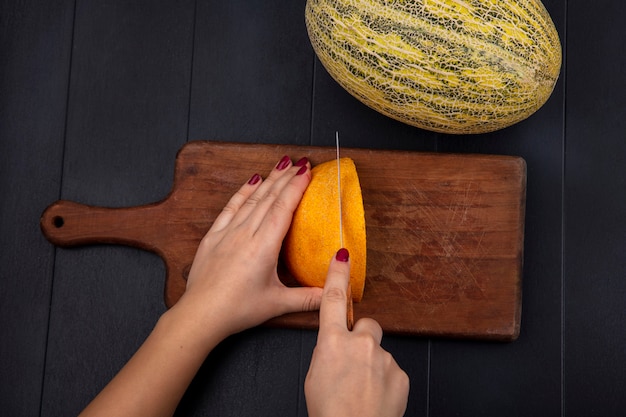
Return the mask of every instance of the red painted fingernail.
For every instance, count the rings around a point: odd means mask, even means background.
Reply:
[[[341,248],[336,254],[336,260],[342,262],[347,262],[349,259],[349,252],[347,249],[343,248]]]
[[[290,163],[290,159],[287,155],[283,156],[279,162],[276,167],[277,170],[282,170],[286,168],[289,164]]]
[[[297,171],[296,175],[300,175],[304,174],[307,170],[307,166],[305,166],[307,165],[303,166]]]
[[[304,157],[300,159],[293,165],[300,167],[305,166],[308,162],[308,158]]]
[[[261,179],[261,176],[258,174],[254,174],[250,179],[248,182],[249,185],[253,185],[257,184]]]

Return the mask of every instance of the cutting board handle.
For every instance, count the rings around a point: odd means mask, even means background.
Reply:
[[[145,232],[147,227],[151,227],[151,230],[158,229],[158,225],[154,224],[154,217],[149,214],[156,208],[156,204],[124,208],[109,208],[86,205],[64,200],[59,200],[46,208],[41,217],[40,224],[43,233],[48,240],[56,245],[65,247],[92,244],[117,244],[137,247],[159,253],[160,251],[155,241],[151,241]]]
[[[177,248],[172,249],[165,219],[168,208],[167,200],[152,204],[134,207],[110,208],[86,205],[60,199],[45,209],[40,220],[40,226],[45,237],[53,244],[64,247],[94,244],[113,244],[130,246],[154,252],[164,260],[168,272],[165,287],[165,300],[167,307],[172,307],[185,291],[187,277],[193,256],[188,259],[174,257]],[[185,241],[183,251],[192,255],[201,236],[194,239],[193,237]]]

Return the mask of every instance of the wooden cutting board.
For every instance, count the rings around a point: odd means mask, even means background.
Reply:
[[[517,338],[520,326],[522,261],[526,182],[526,165],[522,158],[509,156],[442,154],[344,148],[341,155],[355,161],[361,184],[365,209],[367,237],[367,274],[364,299],[354,306],[355,320],[365,316],[375,318],[386,332],[395,334],[483,339],[510,341]],[[283,155],[289,155],[294,161],[306,155],[313,165],[335,158],[335,148],[197,141],[186,144],[177,154],[173,189],[164,200],[144,206],[121,208],[101,208],[60,200],[48,207],[41,217],[41,227],[45,236],[55,245],[122,244],[153,251],[163,258],[167,268],[165,303],[170,308],[184,292],[186,278],[198,244],[232,194],[255,172],[266,175]],[[285,315],[270,321],[270,325],[315,329],[318,324],[318,312]],[[293,279],[282,269],[279,274],[285,283],[293,286]]]

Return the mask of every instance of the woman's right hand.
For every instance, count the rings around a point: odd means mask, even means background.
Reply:
[[[398,365],[392,356],[381,347],[382,329],[375,320],[366,318],[359,320],[350,332],[347,327],[346,316],[347,309],[346,300],[350,269],[348,253],[342,248],[331,261],[320,307],[320,323],[317,344],[314,350],[304,387],[308,412],[311,417],[338,416],[357,416],[361,417],[402,416],[406,410],[409,388],[409,377]]]

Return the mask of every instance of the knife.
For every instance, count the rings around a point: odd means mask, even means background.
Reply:
[[[342,199],[341,176],[340,151],[339,140],[339,134],[336,130],[336,151],[337,173],[338,208],[339,214],[339,224],[340,246],[342,248],[344,247],[343,234],[343,222]],[[348,330],[352,330],[354,322],[353,308],[353,304],[351,290],[351,284],[348,282],[347,295],[347,326]]]

